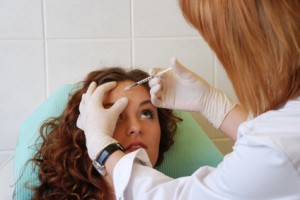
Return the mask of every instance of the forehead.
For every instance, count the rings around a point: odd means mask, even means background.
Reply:
[[[116,101],[118,99],[122,97],[127,97],[130,103],[131,102],[137,102],[150,99],[150,95],[148,90],[145,87],[141,86],[136,86],[130,89],[125,91],[124,88],[134,83],[135,82],[129,81],[125,81],[123,82],[118,82],[117,86],[114,89],[107,93],[104,99],[104,103],[112,103]]]

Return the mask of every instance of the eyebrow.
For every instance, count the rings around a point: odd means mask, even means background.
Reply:
[[[140,107],[147,104],[151,104],[152,106],[152,103],[150,99],[149,99],[142,101],[139,105]],[[104,104],[103,103],[104,108],[107,108],[113,106],[114,103],[109,102]]]
[[[140,103],[140,106],[147,104],[151,104],[152,106],[152,103],[150,99],[143,101]]]

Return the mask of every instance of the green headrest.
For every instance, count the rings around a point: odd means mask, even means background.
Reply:
[[[177,115],[183,119],[183,122],[179,122],[178,127],[178,131],[175,137],[175,142],[168,152],[165,153],[164,160],[162,164],[157,169],[167,175],[174,178],[190,175],[200,167],[205,165],[214,166],[218,165],[224,157],[217,148],[204,132],[198,124],[189,113],[176,111]],[[76,85],[64,85],[53,94],[21,125],[20,132],[15,152],[14,169],[14,176],[15,184],[14,199],[18,199],[22,200],[31,198],[33,192],[25,187],[25,183],[28,182],[38,184],[37,174],[34,170],[32,165],[26,163],[34,154],[34,145],[39,134],[39,129],[44,120],[48,119],[49,117],[58,116],[62,113],[68,100],[70,93],[76,89]]]

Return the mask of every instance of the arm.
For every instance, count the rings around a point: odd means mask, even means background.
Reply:
[[[236,133],[240,123],[244,122],[247,118],[248,113],[240,106],[236,105],[226,116],[222,123],[220,127],[220,130],[226,134],[229,137],[234,140],[236,140]],[[108,176],[112,179],[113,176],[113,172],[118,161],[126,155],[122,152],[120,151],[116,151],[118,152],[113,153],[106,163],[106,167],[108,174]]]
[[[77,127],[83,130],[86,138],[86,144],[89,156],[93,160],[95,160],[96,156],[106,147],[111,144],[118,142],[112,138],[113,133],[119,116],[126,106],[128,102],[128,99],[124,97],[115,102],[110,108],[104,108],[102,104],[102,100],[107,92],[116,87],[117,83],[115,82],[110,82],[97,87],[96,83],[92,82],[89,87],[86,93],[82,97],[79,108],[80,112],[77,122]],[[110,156],[117,159],[110,159],[104,164],[111,166],[107,168],[109,176],[111,176],[113,167],[115,163],[124,153],[121,151],[116,151]]]
[[[230,138],[235,141],[236,141],[237,138],[236,137],[238,128],[242,122],[246,121],[248,116],[248,112],[240,106],[237,104],[225,117],[221,124],[219,129]]]
[[[125,156],[116,164],[114,171],[114,183],[117,199],[141,199],[145,200],[156,199],[208,199],[229,199],[269,199],[284,198],[286,194],[299,193],[297,189],[299,177],[295,175],[295,171],[290,162],[283,152],[279,154],[277,145],[267,137],[263,137],[255,135],[245,136],[236,143],[234,151],[230,155],[225,157],[222,163],[216,168],[205,166],[198,169],[195,173],[188,177],[184,177],[176,179],[171,179],[154,169],[142,165],[134,161],[140,158],[142,151],[136,152],[135,157]],[[292,184],[281,184],[284,182],[289,182]],[[267,189],[272,187],[272,191]],[[120,184],[120,176],[122,180]]]
[[[108,176],[111,181],[113,180],[113,172],[115,167],[119,160],[125,156],[125,153],[121,151],[117,151],[113,153],[112,153],[110,157],[107,160],[105,164],[106,169],[107,173]]]
[[[159,107],[197,112],[201,114],[211,122],[215,128],[219,129],[232,139],[236,140],[236,131],[240,123],[246,120],[247,116],[247,112],[235,103],[222,92],[212,86],[203,79],[186,68],[174,58],[172,58],[171,63],[173,70],[159,77],[155,77],[149,81],[151,100],[154,105]],[[160,69],[153,69],[151,74],[156,72]]]

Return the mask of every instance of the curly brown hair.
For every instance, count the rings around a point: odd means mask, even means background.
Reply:
[[[99,199],[108,199],[108,187],[104,181],[102,176],[94,169],[92,162],[87,153],[85,137],[83,131],[76,126],[77,119],[79,115],[79,105],[81,100],[82,94],[86,92],[90,83],[94,81],[99,85],[112,81],[122,82],[128,80],[135,82],[149,76],[146,72],[137,69],[131,70],[127,70],[117,67],[106,68],[91,72],[87,76],[84,81],[79,84],[79,88],[71,95],[64,111],[59,117],[51,118],[44,122],[40,128],[40,137],[36,145],[36,153],[32,160],[35,166],[38,170],[38,176],[40,184],[36,187],[33,187],[34,193],[33,199]],[[173,138],[177,128],[177,121],[182,120],[174,115],[172,110],[166,109],[158,108],[158,113],[161,132],[161,136],[158,159],[155,166],[160,165],[163,160],[164,154],[170,147],[174,143]],[[149,90],[149,86],[145,83],[143,86]]]

